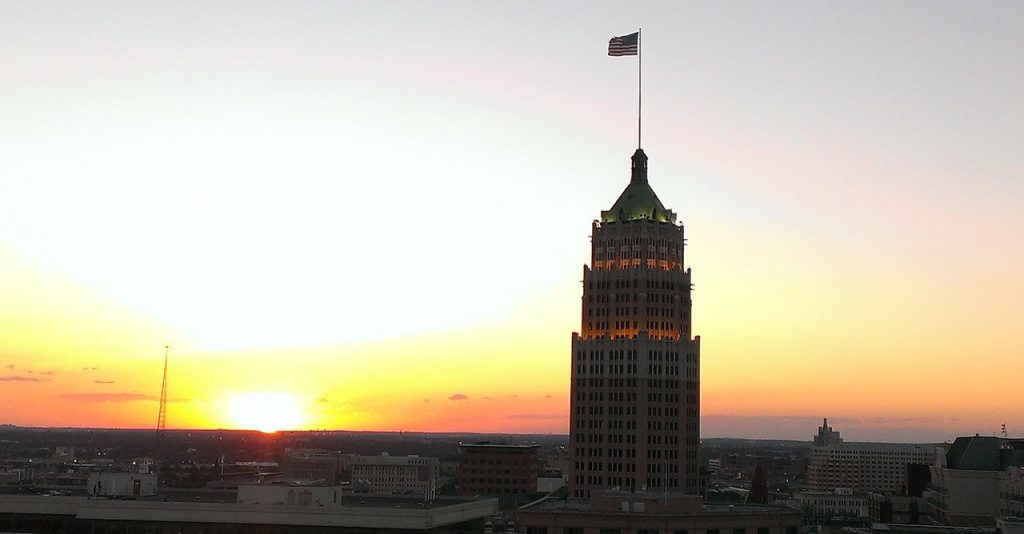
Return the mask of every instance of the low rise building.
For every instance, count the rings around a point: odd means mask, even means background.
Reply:
[[[282,478],[286,480],[299,481],[316,481],[321,482],[325,485],[333,485],[337,482],[340,471],[340,460],[337,454],[317,449],[286,449],[282,456],[281,467]]]
[[[906,524],[923,524],[927,522],[927,505],[922,497],[914,496],[899,496],[887,494],[873,493],[868,495],[868,515],[872,522]]]
[[[432,498],[436,493],[439,475],[439,459],[432,457],[379,455],[381,456],[352,456],[349,462],[353,490],[361,492],[384,495],[399,494],[407,494]]]
[[[348,500],[344,506],[295,505],[270,503],[255,504],[165,501],[161,500],[104,500],[81,497],[56,497],[0,495],[0,532],[48,533],[55,532],[142,532],[153,534],[201,533],[208,534],[248,534],[254,532],[281,532],[355,534],[459,534],[484,532],[486,519],[498,511],[497,500],[441,498],[425,504],[422,499],[361,497]]]
[[[1008,517],[1024,518],[1024,466],[1009,466],[1006,471],[1006,476],[1000,491],[1000,515]]]
[[[704,505],[699,496],[666,493],[605,491],[590,499],[568,499],[546,498],[519,508],[520,532],[527,534],[791,534],[798,534],[803,515],[796,510],[768,505]]]
[[[155,495],[157,488],[157,475],[148,473],[141,473],[95,472],[90,474],[86,483],[86,491],[89,496],[95,497],[118,498],[137,498]]]
[[[238,485],[237,504],[305,506],[342,507],[342,486],[319,486],[275,484]]]
[[[524,445],[498,444],[487,442],[459,445],[460,457],[459,473],[457,482],[459,495],[515,495],[537,493],[537,478],[540,471],[538,453],[540,446],[535,444]]]
[[[860,519],[869,517],[869,500],[867,494],[854,492],[851,488],[837,488],[829,492],[816,492],[812,491],[795,493],[792,503],[811,517],[822,520],[829,520],[835,518]]]
[[[537,480],[537,493],[550,493],[567,486],[567,477],[557,470],[550,469],[546,469],[539,474]]]
[[[998,517],[1008,511],[1016,509],[1013,486],[1016,474],[1024,465],[1024,439],[1011,439],[988,436],[958,437],[942,459],[931,469],[931,482],[925,494],[932,519],[941,524],[953,526],[994,526]]]

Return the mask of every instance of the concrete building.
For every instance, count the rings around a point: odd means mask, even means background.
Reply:
[[[593,494],[590,499],[563,499],[547,498],[519,509],[521,533],[529,534],[798,534],[803,516],[800,511],[767,505],[703,505],[700,496],[646,492],[607,491]]]
[[[873,523],[868,526],[849,526],[841,528],[840,533],[845,534],[1010,534],[1008,533],[998,533],[995,528],[975,527],[957,527],[940,525],[924,524]]]
[[[1000,515],[1010,517],[1024,518],[1024,466],[1011,466],[1006,469],[1006,476],[1000,491]]]
[[[537,481],[540,470],[538,453],[540,446],[535,444],[521,445],[483,442],[459,445],[460,462],[457,483],[459,495],[518,495],[531,494],[538,491]]]
[[[556,470],[542,470],[537,477],[537,482],[536,493],[550,493],[567,486],[567,482],[566,477]]]
[[[86,485],[86,491],[89,496],[113,498],[136,498],[155,495],[157,488],[157,475],[148,473],[134,473],[94,472],[89,475]]]
[[[867,518],[869,514],[869,500],[867,494],[857,493],[849,488],[838,488],[829,492],[800,492],[793,495],[792,505],[801,510],[811,517],[821,520],[829,520],[833,518]]]
[[[317,449],[286,449],[282,457],[281,466],[282,479],[296,481],[322,481],[324,485],[333,485],[337,482],[340,471],[340,460],[337,454]]]
[[[691,271],[684,266],[684,229],[673,211],[666,209],[648,183],[648,157],[638,148],[632,157],[631,181],[609,210],[601,211],[601,219],[592,223],[591,266],[584,266],[581,331],[572,335],[569,495],[580,499],[610,488],[679,492],[696,495],[699,491],[699,337],[691,336]]]
[[[830,492],[838,488],[850,488],[857,492],[906,493],[908,480],[908,464],[934,464],[939,449],[929,445],[882,443],[865,443],[843,442],[838,432],[829,427],[826,420],[815,439],[816,444],[811,453],[807,468],[808,489],[815,492]]]
[[[382,495],[405,494],[431,498],[435,495],[438,484],[439,472],[439,459],[431,457],[379,455],[381,456],[354,456],[349,459],[353,489],[356,491]]]
[[[443,534],[483,533],[486,518],[497,512],[497,501],[443,498],[427,503],[420,499],[379,498],[369,497],[353,498],[342,507],[277,504],[255,504],[183,502],[156,500],[100,500],[81,497],[56,497],[0,495],[0,532],[36,533],[69,532],[172,534],[231,534],[270,533],[405,534],[420,533]]]
[[[994,526],[1003,509],[1015,509],[1011,478],[1015,478],[1020,468],[1024,467],[1024,439],[1010,439],[987,436],[958,437],[941,461],[932,467],[931,482],[925,496],[929,505],[931,518],[940,524],[955,526]]]
[[[320,486],[273,484],[238,485],[237,504],[305,506],[331,507],[340,508],[342,504],[342,486]]]
[[[1005,516],[997,519],[996,522],[996,529],[999,534],[1024,534],[1024,517],[1020,516]]]

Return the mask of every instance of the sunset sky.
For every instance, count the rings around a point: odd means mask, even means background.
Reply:
[[[809,439],[824,416],[849,440],[943,441],[968,433],[1024,435],[1024,3],[1018,2],[458,2],[0,2],[0,423],[39,426],[154,427],[165,344],[170,344],[168,427],[257,427],[253,414],[282,406],[277,425],[302,428],[567,433],[570,332],[579,329],[582,267],[588,260],[590,223],[613,203],[629,179],[629,158],[636,146],[636,58],[608,58],[607,39],[643,28],[644,141],[653,188],[686,226],[694,283],[693,330],[702,337],[702,435]]]

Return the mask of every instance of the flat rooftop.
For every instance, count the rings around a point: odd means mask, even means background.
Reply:
[[[480,519],[498,511],[497,499],[474,500],[467,498],[441,498],[429,503],[407,498],[346,498],[342,507],[328,507],[279,505],[259,505],[228,503],[160,501],[156,500],[113,500],[68,496],[44,496],[0,495],[0,515],[13,514],[72,516],[81,520],[195,523],[307,526],[325,526],[374,529],[419,530]]]
[[[777,505],[739,504],[734,505],[705,503],[698,512],[680,512],[676,511],[662,512],[642,512],[649,515],[674,515],[678,516],[693,515],[761,514],[770,513],[782,513],[801,514],[799,510],[792,509]],[[520,509],[532,512],[559,513],[568,511],[583,512],[591,512],[607,514],[635,515],[639,512],[630,512],[603,510],[595,510],[590,500],[584,499],[570,499],[545,498],[524,506]]]

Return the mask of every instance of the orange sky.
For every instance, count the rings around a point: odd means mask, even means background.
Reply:
[[[154,427],[164,343],[171,343],[169,427],[251,427],[261,399],[282,399],[298,413],[280,413],[278,427],[566,433],[570,334],[579,327],[580,268],[588,258],[590,222],[611,205],[628,180],[635,133],[635,58],[607,58],[606,38],[644,24],[644,140],[653,188],[686,226],[694,283],[694,331],[702,336],[703,435],[808,439],[825,416],[849,439],[930,440],[1024,428],[1024,216],[1024,78],[1021,4],[992,2],[982,8],[925,2],[870,6],[641,3],[626,22],[617,3],[589,4],[586,14],[566,5],[305,6],[254,2],[244,14],[216,4],[202,8],[99,3],[86,8],[0,4],[11,31],[0,32],[0,117],[0,338],[0,424]]]

